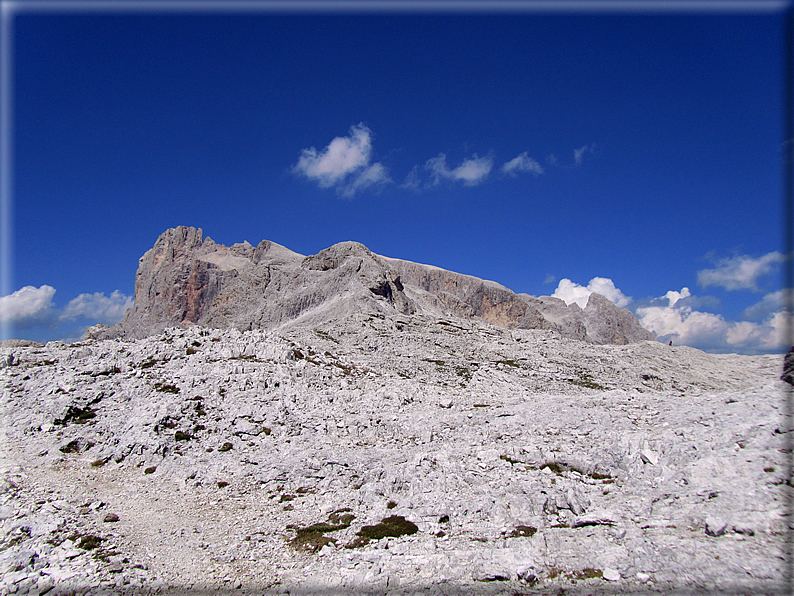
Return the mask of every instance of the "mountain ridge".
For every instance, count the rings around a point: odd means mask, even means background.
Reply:
[[[180,226],[164,231],[141,258],[135,280],[135,301],[122,322],[110,327],[100,325],[88,329],[85,337],[99,339],[115,337],[142,338],[172,326],[186,327],[197,324],[215,328],[258,329],[288,329],[296,325],[316,324],[328,318],[343,319],[356,313],[375,314],[389,318],[408,316],[461,319],[477,318],[506,329],[538,329],[555,331],[566,337],[598,344],[625,344],[654,339],[631,312],[594,293],[584,309],[550,296],[537,297],[516,293],[497,282],[400,259],[378,255],[354,240],[338,243],[307,257],[266,239],[255,247],[246,242],[225,246],[204,237],[202,228]]]

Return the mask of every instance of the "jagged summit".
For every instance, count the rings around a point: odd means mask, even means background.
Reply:
[[[653,339],[653,334],[642,328],[634,315],[598,294],[592,294],[585,309],[550,296],[538,297],[515,293],[497,283],[412,262],[379,256],[358,242],[342,242],[307,257],[265,239],[255,247],[245,242],[226,247],[204,237],[201,229],[182,226],[166,230],[140,260],[135,282],[135,301],[122,322],[110,328],[94,327],[87,332],[88,337],[144,337],[168,327],[198,324],[212,328],[269,329],[319,324],[364,313],[391,318],[404,316],[462,319],[478,318],[502,328],[554,330],[565,336],[598,344],[624,344]]]

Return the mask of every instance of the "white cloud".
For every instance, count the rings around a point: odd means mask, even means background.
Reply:
[[[791,306],[787,301],[793,298],[789,293],[793,291],[782,289],[775,292],[765,295],[762,300],[744,310],[742,314],[744,319],[755,320],[763,318]]]
[[[372,149],[372,132],[365,124],[361,123],[351,127],[348,137],[336,137],[319,153],[315,147],[303,149],[297,164],[292,167],[292,172],[316,181],[322,189],[337,186],[337,191],[344,196],[351,197],[358,191],[368,187],[390,181],[386,168],[380,163],[370,165]]]
[[[502,171],[507,174],[514,176],[516,176],[518,172],[531,172],[537,175],[544,173],[543,167],[535,160],[528,156],[528,152],[524,152],[506,163],[502,167]]]
[[[461,181],[468,186],[473,186],[479,184],[488,176],[492,169],[494,160],[490,157],[485,157],[479,158],[476,153],[471,159],[466,159],[458,166],[450,171],[446,163],[446,154],[440,153],[438,157],[432,158],[427,161],[425,165],[425,169],[429,170],[434,180],[434,184],[438,184],[442,178]]]
[[[668,299],[668,306],[657,305],[637,308],[635,313],[643,327],[656,333],[658,341],[666,342],[672,340],[675,345],[685,345],[709,351],[722,352],[760,353],[785,350],[785,339],[786,324],[791,322],[791,316],[787,311],[780,310],[759,323],[744,321],[738,322],[725,320],[721,315],[694,310],[689,304],[698,299],[683,301],[691,296],[688,288],[684,288],[679,292],[669,290],[661,300]]]
[[[595,144],[590,143],[578,149],[574,149],[574,158],[576,165],[581,165],[585,154],[588,153],[592,153],[595,149]]]
[[[674,340],[674,343],[697,347],[711,347],[721,344],[728,329],[728,325],[722,316],[693,310],[687,306],[676,308],[669,306],[651,306],[636,308],[636,314],[644,328],[654,332],[660,341]]]
[[[72,300],[63,309],[55,308],[52,299],[57,290],[45,284],[40,287],[26,286],[7,296],[0,297],[0,321],[17,329],[30,329],[36,327],[63,330],[63,325],[76,320],[89,321],[93,324],[100,322],[110,324],[118,322],[122,319],[126,310],[132,306],[134,299],[115,290],[109,297],[102,293],[82,294]]]
[[[551,274],[547,274],[546,278],[544,279],[543,284],[554,283],[552,282],[556,281],[556,277],[555,276]]]
[[[108,297],[104,293],[82,294],[70,301],[64,309],[62,315],[62,319],[89,319],[104,323],[113,324],[122,320],[127,309],[131,308],[133,304],[133,298],[125,295],[116,290]]]
[[[352,197],[358,192],[364,189],[371,187],[385,184],[391,181],[386,169],[381,163],[375,163],[359,173],[347,184],[338,189],[341,195],[348,198]]]
[[[421,185],[419,174],[419,167],[415,165],[406,177],[405,182],[400,186],[416,191],[420,191]]]
[[[552,296],[562,299],[569,305],[575,301],[582,308],[586,307],[590,295],[594,292],[604,296],[620,307],[625,307],[631,302],[631,298],[624,295],[620,290],[616,288],[612,280],[607,278],[597,277],[591,279],[587,286],[582,286],[566,278],[560,280],[558,286]]]
[[[673,307],[681,299],[690,297],[691,295],[690,291],[688,287],[684,287],[680,292],[674,291],[673,290],[669,291],[665,294],[664,298],[668,299],[670,307]]]
[[[702,270],[697,273],[698,283],[701,287],[716,286],[721,286],[728,290],[735,290],[746,289],[758,291],[757,283],[759,278],[771,272],[774,264],[784,262],[788,257],[776,251],[762,256],[758,258],[754,258],[747,255],[739,255],[718,261],[716,268]]]
[[[56,291],[53,287],[46,285],[40,287],[26,286],[6,296],[0,298],[0,321],[12,324],[21,328],[39,324],[47,324],[53,317],[53,311],[52,298]]]

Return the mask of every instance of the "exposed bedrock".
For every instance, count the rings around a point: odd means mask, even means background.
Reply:
[[[135,282],[135,302],[121,323],[111,328],[95,327],[88,331],[89,337],[144,337],[175,325],[186,326],[197,324],[215,328],[261,329],[310,324],[366,312],[394,318],[408,315],[468,319],[476,316],[498,327],[554,330],[567,337],[599,344],[625,344],[654,338],[652,333],[642,328],[634,315],[598,294],[592,294],[586,309],[551,297],[535,297],[513,292],[500,284],[426,265],[376,255],[359,242],[340,242],[312,256],[304,256],[264,239],[255,247],[245,242],[226,247],[204,237],[201,229],[182,226],[165,231],[140,260]]]

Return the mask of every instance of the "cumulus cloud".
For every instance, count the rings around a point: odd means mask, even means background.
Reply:
[[[643,327],[656,333],[658,340],[665,342],[672,340],[676,345],[680,344],[716,352],[732,352],[759,353],[782,350],[784,346],[786,325],[791,321],[791,314],[784,310],[779,310],[758,323],[747,321],[727,321],[721,315],[694,310],[692,304],[698,302],[686,287],[680,291],[668,291],[663,298],[654,300],[656,305],[637,307],[635,313]],[[666,299],[667,305],[661,304]]]
[[[105,297],[104,293],[82,294],[70,301],[64,309],[61,318],[71,320],[80,318],[90,319],[109,324],[116,323],[122,320],[126,311],[133,306],[133,298],[122,294],[117,290]]]
[[[566,278],[561,280],[552,296],[563,300],[569,305],[575,301],[582,308],[586,307],[590,294],[595,292],[604,296],[620,307],[625,307],[631,302],[631,298],[626,296],[616,287],[611,279],[599,277],[592,278],[587,286],[582,286]]]
[[[667,292],[664,297],[669,300],[669,307],[674,307],[676,303],[682,299],[690,297],[691,293],[688,287],[684,287],[680,292],[672,290]]]
[[[102,293],[82,294],[72,300],[63,309],[55,308],[52,299],[57,290],[45,284],[40,287],[26,286],[7,296],[0,297],[0,322],[18,329],[27,329],[38,327],[54,329],[67,322],[79,320],[101,323],[113,324],[121,321],[126,311],[133,303],[132,297],[127,296],[116,290],[108,297]]]
[[[719,260],[715,268],[702,270],[697,273],[698,284],[704,288],[710,286],[721,286],[728,290],[734,290],[747,289],[755,291],[759,291],[757,284],[758,280],[772,271],[775,264],[784,262],[788,257],[778,252],[774,251],[760,257],[754,258],[747,255],[740,255]]]
[[[360,123],[351,127],[347,137],[336,137],[320,152],[314,147],[302,150],[298,162],[292,167],[292,172],[316,181],[321,188],[337,187],[337,191],[343,196],[351,197],[360,190],[379,184],[384,184],[390,181],[386,167],[379,163],[370,165],[372,149],[372,132],[366,125]]]
[[[531,172],[537,175],[544,173],[543,167],[534,159],[528,156],[528,152],[524,152],[506,163],[502,167],[502,172],[516,177],[519,172]]]
[[[585,153],[592,153],[595,149],[595,144],[587,144],[582,147],[578,149],[574,149],[574,160],[577,166],[582,164]]]
[[[52,299],[56,291],[53,287],[46,285],[40,287],[26,286],[6,296],[0,298],[0,320],[4,323],[10,323],[20,328],[25,328],[36,325],[48,325],[55,318]]]
[[[450,179],[456,181],[461,181],[468,186],[473,186],[478,184],[485,180],[492,170],[493,164],[493,158],[485,156],[481,158],[476,155],[469,159],[464,159],[460,165],[453,169],[449,169],[446,162],[446,154],[440,153],[437,157],[429,159],[425,165],[425,169],[429,170],[433,179],[433,184],[437,184],[443,179]]]

